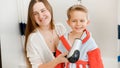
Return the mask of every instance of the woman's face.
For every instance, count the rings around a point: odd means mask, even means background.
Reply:
[[[45,6],[42,2],[38,2],[34,4],[33,8],[33,12],[34,18],[36,22],[39,26],[49,26],[50,24],[51,19],[51,15],[47,8]]]

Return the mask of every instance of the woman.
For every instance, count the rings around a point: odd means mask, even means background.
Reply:
[[[64,31],[65,33],[65,28],[60,24],[55,24],[54,26],[53,14],[52,9],[50,5],[47,0],[31,0],[29,5],[28,14],[28,18],[26,30],[25,39],[25,49],[27,58],[27,62],[28,60],[31,66],[29,67],[36,68],[56,68],[54,67],[59,68],[57,67],[56,66],[61,63],[68,62],[68,61],[64,56],[68,55],[66,54],[68,53],[64,53],[60,55],[55,58],[53,54],[54,53],[55,55],[56,48],[58,44],[59,40],[59,36],[63,35]]]

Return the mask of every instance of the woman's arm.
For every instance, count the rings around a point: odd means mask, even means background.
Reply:
[[[29,48],[27,48],[28,53],[28,57],[30,62],[32,66],[32,68],[55,68],[57,64],[68,62],[67,58],[64,57],[68,54],[66,53],[60,54],[60,55],[51,61],[47,63],[42,63],[42,58],[40,58],[40,57],[37,53],[33,47],[29,46]],[[48,54],[48,56],[49,56],[49,55]]]
[[[39,67],[40,68],[49,68],[47,67],[51,68],[55,68],[57,64],[68,62],[67,58],[64,57],[67,55],[67,51],[66,53],[61,54],[53,60],[49,62],[44,64],[40,64]]]

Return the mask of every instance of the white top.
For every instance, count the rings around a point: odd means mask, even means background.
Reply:
[[[26,50],[27,50],[27,56],[29,59],[31,63],[32,67],[33,68],[38,68],[39,65],[45,63],[46,63],[54,59],[53,53],[51,51],[48,47],[47,44],[44,39],[42,35],[38,29],[36,29],[35,32],[31,33],[29,37],[28,38]],[[66,29],[65,28],[62,24],[56,24],[55,27],[55,29],[57,33],[59,36],[65,33]]]

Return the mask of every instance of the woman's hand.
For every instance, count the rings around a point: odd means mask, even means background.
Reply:
[[[68,52],[66,52],[61,54],[57,57],[56,57],[54,61],[58,64],[60,63],[64,63],[68,62],[67,58],[64,56],[67,56]]]
[[[51,68],[55,68],[56,65],[61,63],[65,63],[68,62],[67,58],[64,56],[67,56],[68,53],[67,52],[60,54],[60,55],[50,62],[43,64],[40,65],[39,68],[49,68],[47,67]]]

